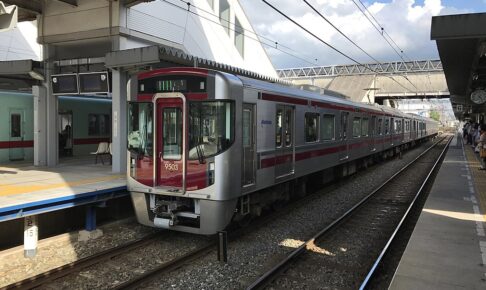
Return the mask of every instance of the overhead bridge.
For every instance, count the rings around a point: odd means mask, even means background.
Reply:
[[[291,68],[278,70],[279,77],[298,85],[308,84],[320,87],[341,93],[356,101],[369,102],[380,102],[380,99],[409,98],[410,99],[437,98],[450,97],[441,62],[440,60],[425,60],[421,61],[374,63],[359,65],[355,64],[351,65],[318,66],[314,67]]]

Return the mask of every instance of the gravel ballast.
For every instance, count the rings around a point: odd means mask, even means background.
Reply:
[[[229,244],[228,254],[229,260],[228,264],[221,263],[216,260],[216,251],[184,267],[165,275],[161,276],[144,287],[167,289],[242,289],[250,284],[301,243],[345,212],[373,189],[387,179],[404,165],[420,154],[430,142],[404,153],[402,159],[393,159],[377,165],[343,180],[338,188],[321,194],[308,203],[300,206],[237,240]],[[109,262],[87,268],[76,275],[70,275],[57,281],[47,288],[78,289],[110,288],[183,254],[207,242],[208,238],[184,233],[167,232],[159,242]],[[60,243],[54,242],[39,246],[39,254],[33,259],[24,259],[22,251],[13,252],[7,255],[0,254],[0,287],[43,272],[81,258],[141,237],[154,231],[154,229],[139,225],[133,221],[104,229],[104,236],[99,239],[86,242],[78,242],[74,239]]]

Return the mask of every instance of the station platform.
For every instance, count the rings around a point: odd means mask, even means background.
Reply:
[[[473,151],[470,145],[463,144],[462,139],[459,135],[452,140],[445,158],[436,178],[424,207],[394,276],[389,289],[486,289],[486,239],[485,235],[486,219],[486,171],[479,171],[479,158]]]
[[[36,167],[28,163],[10,163],[6,165],[0,165],[0,222],[23,217],[76,206],[98,202],[127,195],[125,174],[116,174],[111,172],[111,165],[106,164],[94,164],[94,157],[64,159],[60,165],[51,168],[43,167]]]

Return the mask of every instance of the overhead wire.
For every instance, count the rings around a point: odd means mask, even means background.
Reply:
[[[383,38],[404,63],[405,67],[407,61],[404,57],[408,58],[408,62],[411,62],[411,60],[387,32],[381,24],[377,20],[364,4],[361,0],[356,0],[364,7],[362,8],[355,0],[351,0],[360,11],[378,32]],[[406,74],[401,74],[415,89],[417,94],[418,88],[411,81]],[[372,21],[368,15],[370,15],[373,19]],[[391,42],[397,47],[395,48]],[[398,47],[398,52],[396,48]]]
[[[338,28],[310,3],[306,0],[302,1],[306,4],[316,13],[344,37],[356,47],[377,63],[381,65],[383,65],[381,62],[372,56],[367,52],[364,49],[351,39]],[[419,89],[409,80],[407,76],[403,75],[400,76],[404,77],[417,91]]]
[[[363,6],[361,7],[355,0],[351,0],[361,12],[373,26],[395,52],[405,63],[405,59],[403,59],[402,54],[409,60],[407,61],[411,61],[411,59],[405,54],[404,50],[399,47],[398,45],[388,33],[385,29],[369,10],[365,4],[360,0],[356,0]],[[368,16],[369,14],[374,21],[374,23]],[[392,42],[396,46],[394,47],[393,48]],[[399,52],[394,48],[398,48]],[[391,40],[392,43],[390,43]]]
[[[346,35],[330,21],[320,12],[311,4],[306,0],[303,0],[304,4],[305,3],[316,13],[324,20],[330,25],[344,37],[349,41],[356,47],[373,60],[378,63],[382,63],[367,52],[351,39]]]
[[[348,55],[322,39],[315,34],[310,31],[302,25],[271,4],[267,1],[266,0],[262,0],[263,2],[275,11],[285,18],[290,21],[303,30],[313,37],[333,50],[358,65],[378,74],[380,73],[369,65],[365,64],[363,64],[352,57]],[[386,76],[390,78],[398,84],[403,88],[409,91],[413,91],[411,89],[406,87],[402,84],[393,78],[394,77]]]
[[[202,18],[208,21],[218,25],[236,32],[237,28],[244,31],[248,32],[256,36],[256,38],[245,34],[245,36],[259,43],[268,47],[279,51],[292,57],[309,64],[315,66],[317,63],[302,56],[297,55],[299,52],[279,42],[257,33],[251,30],[245,28],[225,19],[220,19],[218,15],[194,5],[187,1],[179,0],[181,2],[185,3],[188,7],[182,7],[170,1],[166,0],[160,0],[163,2],[180,9]],[[218,21],[209,18],[194,11],[189,8],[193,7],[210,15],[218,19]],[[268,43],[260,40],[259,38],[263,39],[271,43]],[[278,47],[280,47],[290,50],[288,52]],[[225,25],[220,22],[221,21],[225,22],[228,26]]]

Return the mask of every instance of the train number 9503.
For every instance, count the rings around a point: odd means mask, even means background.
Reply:
[[[168,171],[176,171],[180,170],[178,168],[178,164],[168,163],[164,163],[165,169]]]

